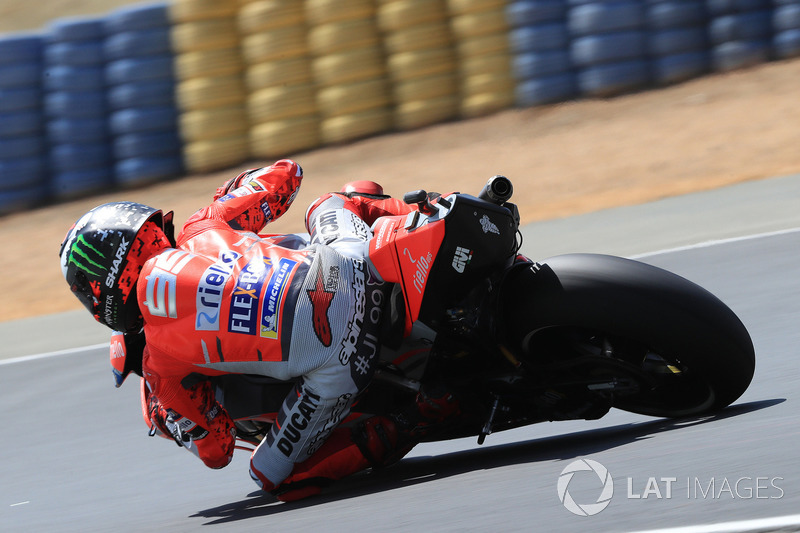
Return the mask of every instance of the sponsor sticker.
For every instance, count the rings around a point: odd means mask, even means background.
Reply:
[[[268,283],[265,293],[265,299],[260,324],[260,336],[264,338],[277,339],[279,334],[280,310],[280,303],[288,283],[289,275],[297,264],[296,261],[282,258],[279,263]]]
[[[196,297],[196,312],[195,329],[199,331],[219,331],[220,310],[222,305],[223,290],[233,272],[237,261],[241,255],[231,250],[224,250],[219,255],[218,261],[209,266],[202,275],[197,288]]]
[[[239,274],[231,298],[228,325],[228,330],[233,333],[255,335],[257,331],[259,322],[258,313],[261,291],[264,281],[271,266],[271,259],[263,257],[257,257],[248,262]]]

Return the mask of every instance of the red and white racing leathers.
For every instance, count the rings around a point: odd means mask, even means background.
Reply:
[[[282,160],[269,167],[239,175],[214,203],[191,216],[178,237],[178,248],[167,248],[146,261],[138,282],[137,295],[145,323],[146,346],[143,359],[143,375],[161,405],[171,416],[187,443],[210,468],[227,466],[233,453],[235,431],[228,415],[216,402],[205,377],[230,373],[258,374],[284,380],[296,379],[295,389],[286,399],[271,430],[251,458],[251,476],[266,491],[278,486],[291,473],[294,466],[314,454],[349,411],[357,394],[369,383],[378,346],[378,332],[386,290],[365,259],[371,223],[378,215],[406,213],[411,209],[395,199],[373,200],[334,194],[323,197],[310,208],[306,218],[312,239],[310,244],[295,236],[261,237],[257,233],[289,207],[302,180],[302,170],[294,161]]]

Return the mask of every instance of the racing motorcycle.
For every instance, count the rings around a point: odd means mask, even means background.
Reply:
[[[458,413],[421,439],[429,441],[475,436],[481,444],[490,433],[545,421],[600,418],[612,408],[657,417],[682,417],[711,413],[733,403],[746,390],[754,374],[755,358],[752,341],[744,325],[729,307],[705,289],[675,274],[641,262],[607,255],[570,253],[535,262],[521,255],[520,216],[511,200],[513,185],[505,176],[493,176],[477,196],[459,193],[434,196],[420,190],[405,195],[404,200],[419,207],[409,215],[383,217],[374,223],[369,257],[383,278],[394,285],[384,307],[385,333],[375,378],[354,407],[352,417],[390,414],[413,402],[420,388],[433,385],[452,391],[460,406]],[[239,443],[255,446],[266,435],[284,397],[293,385],[258,376],[226,375],[215,379],[218,399],[236,421]]]

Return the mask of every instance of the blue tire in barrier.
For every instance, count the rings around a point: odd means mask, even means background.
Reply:
[[[82,41],[97,41],[103,39],[105,35],[104,20],[77,17],[71,18],[68,17],[55,20],[48,26],[48,41],[53,42]]]
[[[46,199],[47,195],[46,187],[41,185],[22,189],[16,188],[8,190],[0,190],[0,214],[7,214],[25,210],[35,206],[41,203]]]
[[[42,91],[37,87],[26,87],[28,88],[6,89],[0,88],[0,114],[7,112],[21,111],[35,109],[41,107],[42,95]]]
[[[156,81],[130,84],[124,84],[113,87],[108,91],[108,99],[109,107],[113,110],[120,110],[133,107],[141,108],[144,107],[166,107],[173,106],[175,101],[174,95],[175,87],[175,83],[171,80]]]
[[[690,27],[684,28],[648,32],[648,53],[657,56],[664,56],[698,51],[707,49],[708,44],[707,42],[706,31],[704,27]]]
[[[674,28],[701,26],[707,24],[707,17],[705,7],[702,1],[671,0],[667,1],[660,1],[649,6],[646,11],[645,22],[648,28],[658,30],[664,30]]]
[[[20,137],[4,138],[0,138],[0,159],[41,156],[45,153],[47,146],[45,140],[40,134],[36,136]]]
[[[45,68],[42,74],[43,84],[46,90],[53,91],[81,91],[102,90],[105,85],[104,69],[101,67],[85,67],[55,66]]]
[[[29,111],[24,111],[5,113],[0,113],[0,138],[5,138],[17,136],[28,136],[37,134],[42,131],[43,125],[43,118],[39,111]]]
[[[103,46],[101,41],[88,41],[86,42],[67,42],[51,44],[45,47],[44,54],[45,65],[60,66],[89,67],[103,64],[105,60]]]
[[[782,32],[776,35],[773,40],[773,45],[775,56],[782,59],[800,56],[800,29],[796,29]]]
[[[51,179],[51,191],[52,195],[59,199],[68,199],[73,198],[91,193],[102,192],[112,185],[113,181],[112,172],[110,168],[104,167],[85,170],[60,173],[54,174]]]
[[[80,143],[107,142],[108,136],[108,124],[105,118],[97,119],[58,119],[48,121],[46,125],[47,134],[51,142],[56,144],[63,143]]]
[[[151,30],[123,32],[109,36],[104,43],[105,56],[110,61],[121,59],[171,54],[170,28],[160,28]]]
[[[85,91],[83,92],[52,92],[47,94],[44,99],[44,109],[45,115],[65,119],[100,118],[104,118],[107,113],[106,93],[95,91],[93,92]]]
[[[765,62],[769,59],[771,44],[769,41],[731,41],[715,47],[711,50],[712,67],[716,71],[728,71],[753,66]]]
[[[578,89],[576,76],[573,72],[569,72],[551,76],[547,76],[530,79],[518,83],[515,89],[515,101],[517,106],[524,107],[540,105],[564,101],[578,97]]]
[[[568,28],[573,35],[577,36],[602,33],[616,32],[641,28],[645,22],[643,5],[638,1],[620,1],[606,2],[598,1],[575,7],[569,11],[567,19]]]
[[[552,23],[518,28],[514,29],[509,32],[509,44],[512,53],[517,54],[521,53],[563,49],[567,47],[569,42],[569,36],[566,25],[562,23]]]
[[[109,121],[111,132],[117,135],[128,133],[139,133],[170,130],[175,130],[177,126],[177,113],[176,109],[168,107],[157,107],[155,108],[134,108],[121,110],[112,114]]]
[[[43,39],[41,35],[25,34],[13,35],[0,37],[0,66],[13,63],[17,64],[32,63],[37,63],[41,61],[42,53]]]
[[[22,157],[16,158],[0,159],[0,176],[2,176],[2,181],[0,184],[0,188],[24,188],[39,185],[42,181],[47,171],[46,161],[43,157],[35,156],[33,157]]]
[[[163,131],[165,132],[141,133],[134,133],[121,135],[114,140],[113,145],[113,152],[116,158],[120,160],[125,159],[155,157],[178,154],[181,150],[181,141],[176,131]]]
[[[567,7],[563,0],[520,0],[511,3],[506,6],[506,19],[511,27],[518,27],[534,25],[550,22],[563,21],[566,15]]]
[[[536,77],[549,76],[567,71],[571,69],[572,65],[569,52],[565,50],[554,50],[542,52],[519,54],[512,57],[512,72],[516,80],[524,80]]]
[[[705,50],[659,57],[652,60],[651,69],[654,82],[658,84],[667,84],[683,82],[708,72],[710,68],[710,62],[709,53]]]
[[[157,28],[167,27],[171,25],[169,14],[169,3],[165,3],[131,5],[120,8],[112,12],[106,16],[105,25],[106,33],[111,34],[132,31],[139,31]]]
[[[768,39],[772,33],[772,16],[770,11],[759,11],[748,13],[727,15],[714,18],[710,23],[708,30],[711,44],[716,45],[733,41],[755,41]]]
[[[101,143],[81,144],[65,144],[56,145],[50,149],[50,160],[51,166],[55,172],[60,173],[87,170],[107,166],[110,161],[110,145]]]
[[[36,63],[28,63],[26,64],[12,64],[0,66],[0,89],[4,89],[25,88],[39,85],[42,74],[42,68],[40,64]]]
[[[110,85],[120,85],[122,84],[173,79],[173,61],[172,56],[157,56],[116,60],[110,63],[106,67],[105,76],[106,82]]]
[[[646,50],[646,37],[644,32],[636,31],[582,36],[572,41],[570,49],[572,63],[579,67],[585,67],[603,63],[618,62],[642,57]]]
[[[115,179],[118,184],[123,185],[138,185],[177,176],[181,174],[183,170],[180,158],[174,156],[170,157],[160,157],[138,158],[119,160],[115,166]]]
[[[800,2],[793,4],[789,4],[777,7],[773,13],[773,28],[776,33],[796,29],[800,29]]]
[[[598,65],[584,69],[578,73],[578,86],[581,93],[588,96],[603,97],[617,95],[628,91],[646,86],[649,80],[649,66],[647,61],[640,60]]]

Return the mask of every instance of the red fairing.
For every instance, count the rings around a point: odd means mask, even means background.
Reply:
[[[406,333],[410,332],[413,322],[417,320],[431,268],[444,238],[445,226],[443,220],[423,225],[410,231],[405,228],[407,216],[395,216],[380,218],[373,227],[373,238],[370,244],[369,257],[385,281],[401,284],[407,311],[405,329]]]

